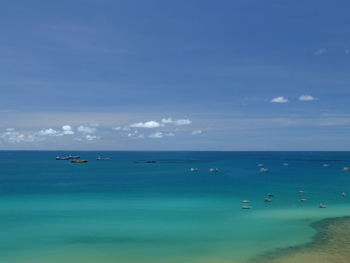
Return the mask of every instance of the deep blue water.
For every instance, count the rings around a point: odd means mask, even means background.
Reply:
[[[308,241],[314,233],[309,224],[317,219],[348,214],[350,203],[350,174],[343,171],[343,167],[350,166],[350,152],[66,152],[44,151],[2,151],[0,155],[0,214],[0,262],[46,263],[71,262],[154,262],[241,262],[260,253],[280,247],[294,245]],[[75,164],[68,161],[56,161],[55,156],[78,155],[90,162],[83,164]],[[246,211],[241,209],[243,199],[251,200],[252,209]],[[276,196],[271,204],[263,202],[267,193],[272,193]],[[269,169],[269,173],[260,173],[259,162]],[[96,161],[97,156],[111,157],[110,161]],[[320,202],[328,204],[328,209],[318,209]],[[218,173],[209,173],[209,168],[220,168]],[[197,173],[190,172],[191,167],[200,169]],[[341,192],[349,192],[349,197],[342,197]],[[308,198],[307,202],[301,203],[299,198]],[[297,192],[301,189],[306,191],[303,196]],[[157,163],[145,163],[154,159]],[[329,167],[322,166],[329,163]]]

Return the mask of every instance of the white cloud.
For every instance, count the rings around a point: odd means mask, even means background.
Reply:
[[[162,138],[165,137],[171,137],[175,136],[175,134],[171,132],[167,133],[160,132],[156,132],[151,134],[150,133],[149,138],[156,139]]]
[[[144,134],[139,133],[139,132],[138,130],[134,130],[134,131],[128,133],[127,136],[130,138],[144,138]]]
[[[325,53],[326,53],[327,49],[326,48],[323,48],[319,49],[312,54],[314,55],[318,55],[316,56],[321,55]]]
[[[176,125],[188,125],[192,123],[192,121],[188,119],[181,119],[177,120],[173,123]]]
[[[172,118],[164,118],[160,121],[163,123],[167,124],[168,123],[172,123],[173,122]]]
[[[0,136],[1,139],[10,143],[33,142],[36,141],[42,141],[43,139],[37,137],[33,134],[27,134],[15,131],[16,130],[12,129],[9,131],[3,132]]]
[[[112,129],[118,131],[122,129],[122,127],[118,127],[120,126],[116,127],[112,127]]]
[[[62,134],[67,135],[72,135],[76,133],[74,132],[72,127],[69,125],[66,125],[62,126]]]
[[[58,131],[51,128],[47,128],[49,129],[44,129],[40,130],[37,134],[40,136],[59,136],[64,135]]]
[[[282,96],[278,96],[280,97],[276,97],[271,100],[272,103],[287,103],[288,101],[288,99]]]
[[[149,138],[154,138],[155,139],[159,138],[163,138],[164,134],[161,132],[156,132],[151,134],[150,133]]]
[[[319,99],[316,97],[314,97],[310,95],[302,95],[299,97],[299,101],[314,101]]]
[[[162,124],[156,121],[148,121],[146,122],[142,122],[131,124],[130,127],[137,128],[157,128],[163,126]]]
[[[85,137],[86,140],[90,141],[94,140],[99,139],[99,137],[94,135],[87,134]]]
[[[194,135],[201,135],[202,134],[202,130],[194,130],[194,132],[193,130],[191,134]]]
[[[188,119],[182,119],[174,120],[171,118],[163,118],[161,121],[162,123],[167,124],[181,125],[188,125],[192,123],[192,121]]]
[[[86,134],[91,134],[96,132],[96,128],[94,127],[84,126],[82,125],[78,127],[77,130],[79,132]]]

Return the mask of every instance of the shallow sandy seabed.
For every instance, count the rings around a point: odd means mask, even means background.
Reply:
[[[262,255],[248,262],[251,263],[318,263],[350,263],[350,217],[339,217],[341,218],[325,219],[317,222],[311,225],[319,232],[315,236],[312,242],[304,245],[282,249]]]

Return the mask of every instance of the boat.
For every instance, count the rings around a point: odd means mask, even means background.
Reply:
[[[73,160],[80,159],[80,156],[74,156],[71,155],[67,156],[58,156],[54,159],[59,160]]]
[[[305,192],[306,191],[302,190],[297,191],[301,194],[305,194]]]
[[[217,168],[211,168],[210,167],[209,172],[219,172],[219,169]]]
[[[327,205],[322,203],[320,203],[319,206],[319,208],[327,208]]]
[[[303,198],[298,201],[303,202],[307,201],[307,199]]]
[[[285,162],[284,164],[283,162],[283,166],[288,166],[289,164]]]
[[[146,163],[156,163],[156,161],[154,160],[150,160],[146,161]]]
[[[62,157],[58,156],[54,159],[59,160],[69,160],[69,157]]]
[[[190,168],[190,171],[193,172],[198,172],[198,168]]]
[[[347,194],[344,192],[340,194],[343,196],[344,198]]]
[[[256,165],[259,167],[263,167],[264,165],[260,163]]]
[[[350,170],[350,168],[348,167],[344,167],[343,170],[345,172],[349,172]]]
[[[264,202],[272,202],[272,199],[268,198],[266,198],[265,197]]]
[[[110,160],[110,158],[106,157],[97,157],[96,160]]]
[[[242,203],[250,203],[250,201],[248,200],[243,200]]]
[[[71,160],[72,163],[86,163],[89,161],[85,160]]]
[[[268,192],[267,197],[274,197],[274,194],[270,193],[269,194]]]
[[[243,206],[240,208],[245,209],[251,209],[251,207],[249,206]]]
[[[327,164],[323,164],[323,167],[329,167],[331,165]]]
[[[260,172],[265,173],[269,172],[269,169],[265,168],[261,168],[260,171]]]

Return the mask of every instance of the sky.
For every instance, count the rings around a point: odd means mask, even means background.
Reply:
[[[0,150],[225,150],[239,151],[304,150],[350,150],[350,21],[348,1],[232,0],[70,0],[52,1],[0,0]]]

